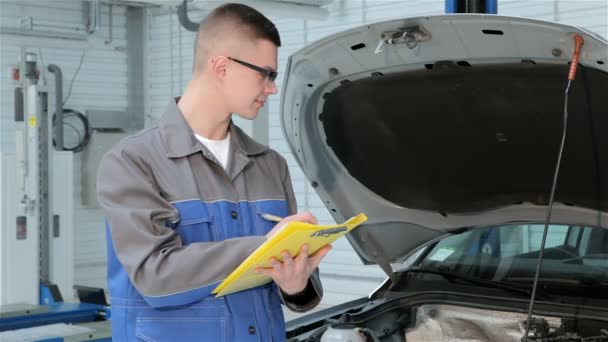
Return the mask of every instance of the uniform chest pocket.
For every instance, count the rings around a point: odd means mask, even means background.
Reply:
[[[200,217],[194,218],[187,220],[180,221],[175,229],[178,234],[180,235],[183,245],[186,245],[197,242],[206,242],[215,241],[214,235],[212,229],[212,221],[211,217],[204,217]]]
[[[259,234],[265,234],[271,230],[277,223],[273,221],[265,219],[263,216],[269,214],[276,217],[282,218],[288,215],[288,203],[284,200],[266,200],[264,201],[259,201],[254,203],[255,217],[256,224],[257,228]]]
[[[217,235],[214,231],[213,217],[209,213],[209,211],[206,205],[200,201],[194,200],[190,201],[185,201],[174,204],[179,214],[179,220],[173,224],[174,229],[180,236],[183,245],[186,245],[197,242],[209,242],[217,240]]]

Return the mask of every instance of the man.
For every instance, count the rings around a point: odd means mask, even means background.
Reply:
[[[286,162],[279,154],[253,140],[230,121],[232,113],[253,120],[270,95],[276,93],[277,48],[281,45],[279,35],[274,25],[260,13],[246,5],[226,4],[215,9],[201,22],[195,44],[195,61],[193,77],[180,99],[171,100],[158,124],[122,141],[103,157],[98,176],[98,199],[107,216],[108,282],[111,296],[113,337],[119,341],[141,339],[148,341],[281,341],[286,338],[281,302],[296,311],[306,311],[317,305],[323,295],[316,267],[331,247],[324,248],[311,257],[304,245],[296,258],[284,252],[282,261],[272,260],[273,268],[257,270],[274,278],[272,283],[218,298],[209,293],[253,251],[289,221],[317,222],[310,213],[295,214],[297,208]],[[263,214],[285,217],[278,225],[263,219]]]

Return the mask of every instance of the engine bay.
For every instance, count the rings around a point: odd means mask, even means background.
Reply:
[[[341,341],[364,342],[387,341],[445,342],[464,341],[518,342],[524,341],[527,313],[520,312],[469,307],[444,303],[439,304],[431,303],[412,306],[404,306],[385,303],[371,308],[364,308],[323,320],[323,325],[309,332],[290,337],[289,342],[324,342]],[[532,342],[572,341],[589,342],[608,341],[608,322],[601,319],[534,315],[527,341]]]

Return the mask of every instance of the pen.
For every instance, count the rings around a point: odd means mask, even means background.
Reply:
[[[274,222],[279,222],[283,219],[281,217],[270,214],[261,214],[262,217],[266,220]]]

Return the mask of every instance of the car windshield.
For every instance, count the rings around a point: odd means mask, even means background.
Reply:
[[[533,283],[544,228],[543,224],[524,224],[522,225],[507,225],[471,230],[444,238],[434,245],[430,251],[417,265],[417,269],[424,269],[459,273],[478,278],[495,281],[515,283]],[[600,287],[608,286],[608,229],[578,226],[558,225],[549,225],[539,282],[553,284]]]

